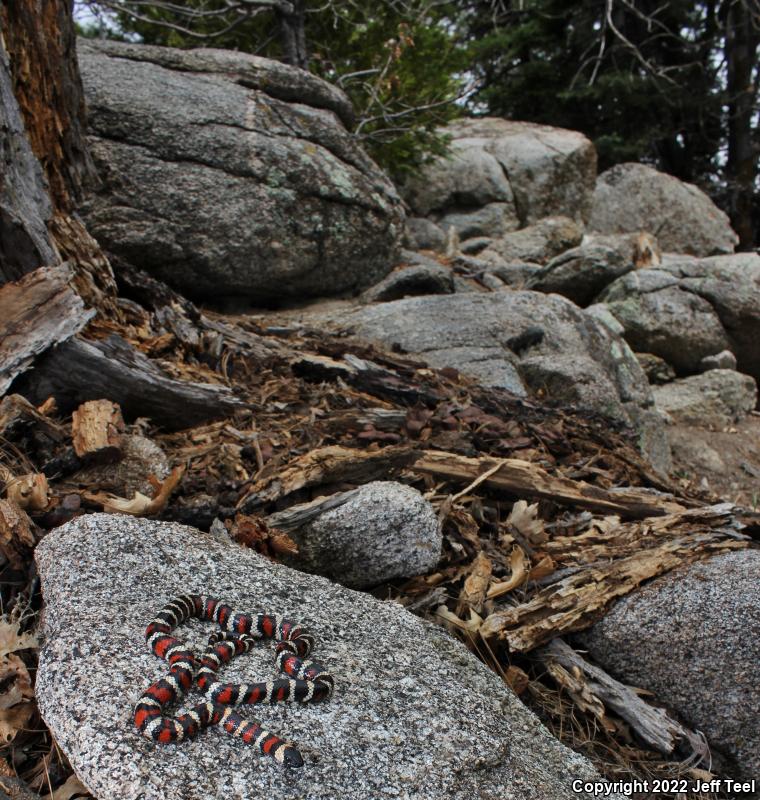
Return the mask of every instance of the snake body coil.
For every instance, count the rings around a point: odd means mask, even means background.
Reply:
[[[262,702],[292,701],[312,702],[330,698],[335,681],[318,662],[306,660],[313,647],[313,637],[296,623],[278,616],[260,612],[253,615],[235,612],[230,606],[203,595],[182,595],[166,605],[146,628],[145,637],[152,652],[169,663],[170,667],[167,675],[150,686],[139,699],[134,710],[134,723],[142,735],[162,743],[180,742],[194,737],[204,728],[219,724],[227,731],[288,767],[302,767],[302,757],[294,745],[267,731],[256,723],[244,719],[235,709],[239,706]],[[269,681],[246,684],[222,683],[218,677],[218,670],[235,656],[249,650],[258,638],[276,639],[275,662],[278,670],[289,677]],[[186,645],[171,634],[172,630],[191,617],[217,623],[222,630],[212,634],[202,658],[198,661]],[[194,683],[205,695],[205,701],[176,716],[166,715],[165,706],[181,700]]]

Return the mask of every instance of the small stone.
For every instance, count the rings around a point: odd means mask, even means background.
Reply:
[[[651,353],[635,353],[636,357],[645,373],[650,384],[655,385],[667,384],[676,380],[676,374],[673,368],[663,359]]]
[[[717,354],[704,357],[701,361],[699,365],[702,371],[706,371],[714,369],[725,369],[736,370],[737,366],[737,360],[735,355],[729,350],[724,350]]]
[[[347,502],[322,514],[307,525],[291,534],[299,549],[299,555],[290,562],[297,568],[322,575],[354,588],[370,587],[394,578],[415,576],[433,569],[440,558],[442,536],[435,511],[430,503],[414,488],[395,482],[376,481],[363,485]]]

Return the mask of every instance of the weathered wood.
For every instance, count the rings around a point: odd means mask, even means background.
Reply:
[[[242,497],[237,507],[247,512],[260,505],[280,499],[298,490],[316,486],[347,481],[358,484],[386,477],[402,468],[415,457],[416,451],[408,446],[387,447],[374,451],[359,450],[338,446],[326,446],[297,457],[277,473],[261,478]]]
[[[86,142],[84,94],[76,54],[76,33],[73,21],[73,2],[69,0],[15,0],[0,5],[0,15],[5,43],[10,57],[14,92],[24,118],[27,135],[33,151],[44,166],[54,210],[60,212],[71,212],[75,201],[80,199],[87,184],[94,180],[96,173]]]
[[[36,357],[49,348],[67,340],[83,328],[94,315],[94,311],[85,309],[82,299],[69,287],[70,273],[66,266],[37,269],[18,281],[0,286],[0,395],[4,394],[15,377],[30,367]]]
[[[147,417],[167,429],[176,430],[228,415],[246,405],[226,386],[174,380],[166,375],[156,364],[120,337],[113,335],[102,341],[88,341],[78,337],[67,342],[44,356],[24,379],[18,390],[37,403],[53,394],[62,413],[66,413],[88,400],[107,398],[119,404],[126,416],[133,417]]]
[[[606,490],[584,482],[552,475],[536,464],[518,459],[471,458],[448,452],[428,450],[424,452],[411,468],[416,471],[434,475],[439,478],[468,483],[500,463],[499,469],[483,481],[486,485],[524,497],[540,498],[597,511],[619,514],[627,518],[638,519],[685,510],[672,496],[641,488],[623,488],[615,490]]]
[[[26,429],[35,428],[43,432],[46,437],[55,442],[61,442],[65,438],[63,426],[52,421],[42,414],[22,396],[14,394],[5,396],[0,403],[0,435],[10,439],[17,437]]]
[[[577,652],[561,639],[557,638],[533,652],[535,657],[548,665],[558,664],[570,673],[563,675],[552,672],[569,692],[578,705],[589,710],[591,706],[599,707],[593,702],[596,698],[629,724],[635,733],[650,747],[664,754],[671,754],[680,740],[689,742],[693,752],[704,756],[706,752],[706,742],[701,736],[672,719],[665,710],[648,704],[630,687],[614,679],[601,668],[586,661]]]
[[[31,521],[24,510],[15,503],[7,500],[0,500],[0,552],[13,569],[23,570],[28,563],[31,552],[35,544]]]
[[[74,451],[78,457],[101,461],[115,461],[120,459],[123,453],[123,441],[124,421],[119,406],[111,401],[102,399],[85,402],[72,413],[72,436]]]
[[[59,264],[60,260],[46,225],[52,216],[52,207],[47,192],[43,171],[27,140],[21,113],[14,93],[9,61],[0,35],[0,157],[0,276],[0,284],[16,280],[42,266]]]
[[[46,476],[41,473],[29,473],[21,476],[7,475],[2,475],[5,483],[5,492],[8,500],[22,509],[32,511],[42,511],[48,506],[49,498],[49,489]]]
[[[343,505],[358,493],[359,489],[355,489],[327,496],[319,497],[310,502],[296,505],[268,516],[266,520],[268,526],[284,531],[289,531],[299,529],[327,511]]]
[[[689,510],[630,524],[633,531],[625,555],[602,562],[587,564],[585,569],[566,576],[532,594],[526,602],[497,610],[488,616],[480,628],[483,638],[497,636],[506,640],[513,651],[527,652],[559,635],[584,629],[594,623],[616,599],[629,593],[643,582],[684,564],[716,554],[749,546],[750,539],[737,531],[741,526],[736,519],[732,504],[720,504],[715,506]]]

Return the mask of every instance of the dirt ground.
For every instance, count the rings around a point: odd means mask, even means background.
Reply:
[[[673,476],[685,485],[689,484],[725,499],[755,510],[760,509],[760,412],[755,411],[743,421],[723,430],[709,430],[690,426],[676,425],[668,427],[668,434],[673,453],[674,470]]]

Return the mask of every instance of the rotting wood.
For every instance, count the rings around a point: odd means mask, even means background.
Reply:
[[[360,450],[334,445],[317,449],[296,458],[275,475],[265,477],[256,482],[240,499],[237,507],[247,512],[253,508],[285,497],[300,489],[345,481],[362,483],[387,477],[408,464],[416,455],[414,448],[407,446],[386,447],[375,451]]]
[[[102,462],[119,460],[123,453],[123,441],[124,421],[119,406],[109,400],[100,399],[85,402],[72,413],[72,440],[75,453],[81,459],[97,460]]]
[[[599,667],[588,662],[562,639],[558,638],[534,651],[533,656],[547,665],[558,664],[570,673],[564,675],[552,673],[570,693],[579,707],[589,710],[596,699],[628,723],[638,736],[650,747],[666,755],[672,754],[680,739],[688,742],[693,754],[703,758],[709,752],[704,738],[673,719],[664,709],[653,706],[646,702],[630,687],[614,679]]]
[[[31,473],[15,476],[3,467],[2,476],[5,486],[5,491],[7,499],[22,509],[32,511],[40,511],[47,508],[49,500],[49,489],[46,476],[41,473]]]
[[[5,393],[13,380],[32,365],[36,357],[48,349],[69,339],[82,329],[94,315],[96,311],[86,309],[82,300],[69,286],[71,274],[67,266],[36,269],[19,280],[0,287],[0,395]]]
[[[55,397],[62,412],[70,410],[88,400],[106,398],[118,403],[125,414],[131,417],[147,417],[171,431],[228,415],[245,405],[227,386],[175,380],[169,377],[152,361],[120,337],[114,335],[103,341],[88,341],[78,337],[67,342],[42,358],[23,386],[24,393],[36,402],[51,395]]]
[[[296,505],[270,515],[266,518],[267,526],[285,531],[297,530],[327,511],[338,507],[346,503],[358,493],[358,488],[344,492],[337,493],[328,496],[318,497],[310,502]]]
[[[627,487],[615,490],[606,490],[584,482],[550,474],[546,470],[534,463],[518,459],[471,458],[448,452],[427,450],[423,452],[410,469],[454,481],[471,482],[500,462],[500,467],[484,481],[486,485],[521,496],[546,499],[559,503],[611,513],[634,519],[646,518],[684,510],[683,506],[671,496],[650,490]]]
[[[5,396],[0,403],[0,435],[11,438],[17,436],[23,428],[34,427],[43,432],[48,439],[57,443],[62,442],[65,437],[63,426],[54,422],[39,411],[21,395],[14,394]]]
[[[506,640],[513,651],[527,652],[559,635],[584,629],[597,620],[614,600],[629,593],[644,581],[662,574],[678,566],[725,551],[748,547],[751,541],[737,532],[730,503],[687,511],[632,524],[639,530],[640,538],[632,540],[628,555],[601,564],[597,563],[542,588],[521,604],[497,610],[487,617],[479,631],[484,638],[496,636]]]
[[[32,523],[25,511],[14,502],[7,500],[0,500],[0,552],[13,569],[19,570],[24,569],[29,560],[31,552],[36,543],[32,528]]]

